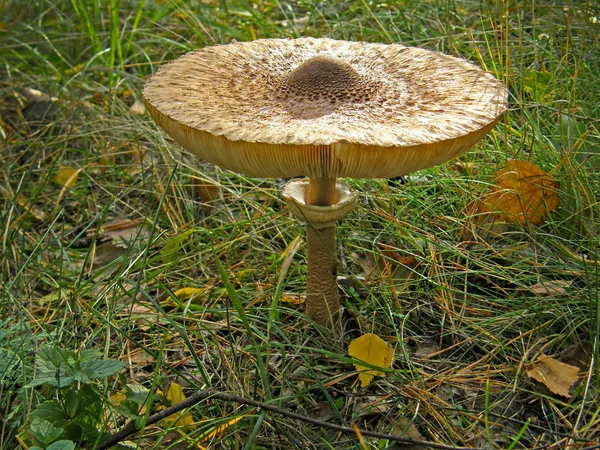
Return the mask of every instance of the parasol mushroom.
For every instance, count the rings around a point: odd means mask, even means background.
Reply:
[[[308,181],[292,181],[284,190],[283,195],[294,215],[307,223],[308,267],[306,307],[308,315],[322,325],[333,326],[341,309],[336,274],[335,223],[353,210],[356,200],[348,185],[337,180],[341,177],[362,178],[390,178],[442,163],[465,152],[491,130],[507,107],[507,90],[495,77],[461,59],[422,49],[403,46],[309,38],[294,39],[265,39],[204,48],[187,54],[164,66],[148,80],[143,92],[144,101],[152,118],[187,151],[220,167],[255,177],[308,177]]]

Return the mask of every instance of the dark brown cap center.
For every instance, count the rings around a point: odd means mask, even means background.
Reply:
[[[353,91],[360,83],[360,77],[350,64],[330,56],[316,56],[306,61],[290,73],[288,77],[288,86],[291,91],[298,95],[305,95],[311,97],[315,96],[331,98],[342,97],[349,91]]]
[[[349,64],[337,58],[329,56],[316,56],[303,63],[285,76],[284,81],[280,86],[278,97],[286,104],[285,108],[293,115],[300,118],[312,118],[333,113],[340,105],[350,103],[362,103],[368,100],[374,91],[374,87],[365,82],[359,73]]]

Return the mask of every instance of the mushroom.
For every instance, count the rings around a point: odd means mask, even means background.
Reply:
[[[307,315],[321,325],[334,326],[341,310],[336,274],[335,224],[354,208],[357,199],[346,183],[337,180],[341,177],[362,178],[391,178],[439,164],[456,157],[469,149],[493,128],[507,107],[507,90],[496,78],[462,59],[427,50],[403,46],[309,38],[294,39],[265,39],[208,47],[189,53],[162,67],[148,81],[143,90],[145,104],[152,118],[181,146],[199,158],[248,176],[289,178],[304,176],[309,180],[293,181],[285,187],[283,194],[293,214],[307,224],[308,268],[306,306]]]

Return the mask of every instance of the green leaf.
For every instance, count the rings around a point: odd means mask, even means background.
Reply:
[[[123,368],[125,364],[119,361],[110,359],[104,359],[103,354],[96,350],[89,349],[83,350],[80,359],[73,351],[49,346],[41,347],[36,357],[36,367],[37,377],[26,387],[32,387],[45,384],[55,387],[65,388],[76,382],[87,384],[96,379],[112,376]]]
[[[94,386],[89,385],[85,385],[78,389],[73,389],[67,392],[65,396],[65,405],[69,418],[76,420],[76,421],[91,424],[98,424],[102,418],[103,412],[103,399]]]
[[[52,346],[42,346],[39,350],[36,356],[36,378],[25,387],[32,387],[44,384],[62,388],[70,386],[75,380],[73,376],[75,361],[76,363],[75,353],[69,350],[59,349]]]
[[[69,440],[62,440],[55,442],[45,449],[48,450],[74,450],[75,446],[74,442],[73,442]]]
[[[123,362],[111,359],[104,359],[101,353],[94,350],[84,350],[79,369],[83,379],[81,381],[86,382],[84,379],[91,380],[111,376],[119,372],[125,365]]]
[[[149,396],[150,392],[147,388],[136,384],[128,384],[125,386],[126,390],[126,395],[127,399],[136,403],[141,406],[141,405],[145,404]]]
[[[30,425],[30,430],[38,440],[44,444],[48,444],[54,441],[62,436],[65,430],[61,427],[57,427],[49,421],[41,418],[35,417],[37,418],[32,419]]]
[[[127,400],[123,400],[120,405],[114,407],[121,415],[129,419],[134,420],[138,418],[140,414],[140,405],[135,402]]]
[[[48,400],[39,405],[30,415],[31,420],[37,419],[44,420],[52,424],[58,428],[62,428],[68,423],[68,419],[62,406],[57,400]]]

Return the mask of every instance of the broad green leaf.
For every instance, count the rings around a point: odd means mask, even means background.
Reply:
[[[73,442],[69,440],[62,440],[55,442],[45,449],[48,450],[74,450],[75,446],[74,442]]]
[[[56,427],[53,423],[47,420],[37,417],[31,420],[30,429],[37,439],[44,444],[48,444],[62,436],[64,429],[60,427]]]
[[[90,385],[84,385],[79,389],[72,389],[65,394],[65,407],[69,417],[79,422],[90,424],[96,424],[100,422],[103,416],[103,403],[102,398],[94,386]]]
[[[27,387],[31,387],[46,384],[55,387],[60,387],[62,388],[70,386],[75,380],[72,375],[75,362],[75,356],[74,352],[65,349],[61,349],[51,346],[42,346],[38,351],[35,361],[36,367],[36,378],[30,382]]]
[[[119,371],[126,365],[118,360],[104,359],[103,354],[96,350],[87,349],[83,351],[80,359],[73,351],[65,349],[60,349],[50,346],[45,346],[40,349],[36,357],[36,367],[37,377],[27,386],[30,387],[46,384],[55,387],[65,388],[76,382],[81,382],[88,385],[92,380],[111,376]]]
[[[30,413],[30,419],[32,420],[38,419],[46,421],[58,428],[62,428],[68,423],[68,419],[62,406],[57,400],[47,400],[41,404],[34,410]]]
[[[111,376],[119,372],[126,365],[122,362],[117,360],[107,359],[100,360],[85,360],[81,362],[80,369],[87,379],[91,380]]]

